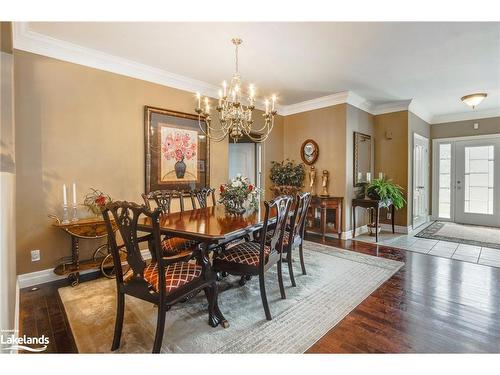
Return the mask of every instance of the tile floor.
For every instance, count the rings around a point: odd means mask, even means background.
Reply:
[[[379,235],[379,239],[378,244],[404,249],[410,251],[441,257],[454,259],[468,262],[481,264],[500,268],[500,250],[496,249],[452,242],[420,238],[413,236],[421,231],[424,227],[420,227],[411,234],[394,234],[382,231]],[[375,243],[375,238],[366,234],[356,236],[355,240],[366,242]]]

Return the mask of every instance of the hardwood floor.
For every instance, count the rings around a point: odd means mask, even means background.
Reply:
[[[357,307],[307,351],[310,353],[395,353],[414,352],[421,353],[488,352],[500,353],[500,269],[491,267],[448,259],[355,241],[327,239],[324,243],[320,237],[309,236],[309,240],[371,255],[403,261],[406,265]],[[21,334],[32,335],[47,335],[50,339],[48,352],[71,353],[78,352],[56,289],[66,285],[66,281],[40,285],[38,290],[32,291],[30,287],[20,291],[20,320]],[[87,274],[86,278],[95,277]]]

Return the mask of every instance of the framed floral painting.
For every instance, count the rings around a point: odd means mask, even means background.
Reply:
[[[206,129],[205,122],[198,123],[198,116],[195,115],[146,106],[145,111],[145,193],[156,190],[169,189],[184,190],[197,189],[209,186],[209,143],[200,128]]]

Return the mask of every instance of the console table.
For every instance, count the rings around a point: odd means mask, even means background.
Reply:
[[[324,240],[326,234],[329,233],[337,234],[339,239],[341,238],[342,230],[342,219],[343,197],[319,196],[315,196],[312,197],[306,220],[306,232],[321,234]]]
[[[394,206],[391,201],[384,201],[366,198],[358,198],[352,200],[352,206],[353,238],[355,237],[356,223],[356,218],[355,211],[356,207],[362,207],[370,210],[371,214],[371,224],[375,226],[375,230],[376,242],[378,242],[378,228],[379,222],[380,208],[391,208],[391,213],[392,233],[395,233],[394,228],[394,216],[395,210]]]

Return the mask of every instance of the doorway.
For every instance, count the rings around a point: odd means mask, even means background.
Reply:
[[[413,146],[413,200],[412,202],[413,228],[416,228],[427,222],[429,209],[428,205],[429,199],[429,139],[418,134],[414,133]]]
[[[436,183],[436,201],[433,207],[437,208],[433,216],[440,220],[447,220],[459,223],[500,227],[500,135],[491,135],[443,140],[435,140],[434,153],[436,158],[434,163]]]
[[[251,183],[255,185],[257,188],[261,188],[261,178],[262,174],[261,165],[262,155],[261,144],[254,142],[249,139],[243,139],[236,142],[229,142],[229,178],[232,179],[238,174],[248,177]]]

